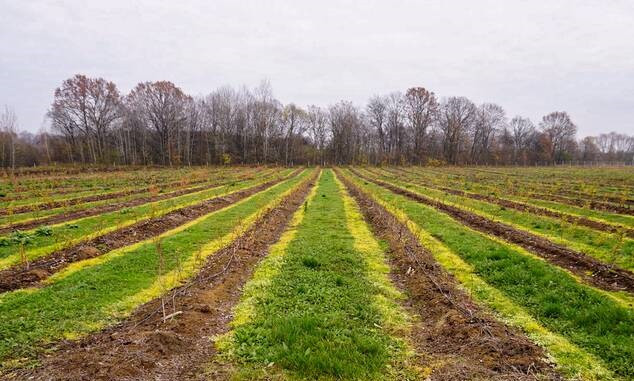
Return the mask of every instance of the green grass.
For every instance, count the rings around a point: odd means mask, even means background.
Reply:
[[[353,221],[351,216],[356,215],[344,201],[344,196],[331,170],[323,172],[314,198],[310,201],[299,224],[281,238],[282,246],[274,248],[246,287],[241,304],[238,308],[229,341],[221,346],[240,367],[237,378],[266,378],[266,374],[277,369],[290,378],[327,379],[384,379],[389,364],[402,354],[404,347],[402,340],[396,339],[382,328],[397,320],[396,327],[403,323],[401,318],[387,318],[383,310],[395,311],[394,296],[382,298],[389,305],[383,309],[377,299],[391,288],[380,281],[372,281],[374,272],[371,258],[382,258],[382,250],[370,235],[357,242],[351,228],[363,228],[364,224],[361,217]],[[365,243],[373,247],[369,251],[362,248]],[[386,279],[387,267],[382,276]]]
[[[570,341],[601,359],[608,368],[624,379],[632,379],[634,375],[634,310],[625,307],[589,286],[582,285],[566,272],[538,259],[523,253],[512,246],[489,238],[462,225],[443,213],[370,183],[359,182],[363,188],[402,211],[414,222],[461,257],[466,262],[473,267],[475,273],[490,285],[499,290],[514,303],[522,307],[541,324],[551,331],[561,335]]]
[[[602,222],[619,226],[634,227],[634,216],[612,213],[605,211],[590,209],[554,201],[543,200],[535,197],[531,198],[523,190],[528,180],[524,176],[515,182],[506,183],[498,179],[494,184],[478,179],[468,179],[464,178],[458,181],[452,179],[451,171],[439,172],[437,171],[404,169],[403,172],[408,174],[405,176],[412,179],[424,179],[424,181],[436,185],[486,195],[491,195],[504,198],[515,201],[532,204],[568,214],[595,219]],[[552,177],[554,174],[545,174],[544,177]],[[541,192],[546,192],[543,188]]]
[[[407,173],[406,178],[416,180],[423,180],[436,186],[440,186],[485,195],[490,195],[546,208],[563,213],[575,216],[585,217],[609,224],[613,224],[618,228],[619,226],[634,227],[634,216],[611,213],[607,211],[595,210],[557,202],[528,197],[518,190],[523,186],[523,178],[514,186],[509,186],[506,184],[498,184],[494,186],[466,180],[458,182],[450,180],[447,173],[434,173],[433,177],[429,175],[426,171],[416,171],[404,169],[401,173]],[[515,192],[511,191],[515,188]]]
[[[52,226],[50,235],[37,234],[37,228],[23,232],[29,237],[24,247],[26,257],[30,260],[49,254],[67,245],[73,244],[121,227],[129,225],[143,219],[159,216],[177,208],[198,203],[211,198],[217,197],[263,183],[271,179],[271,176],[228,184],[202,191],[115,211],[66,222]],[[21,262],[20,251],[20,243],[11,238],[16,234],[8,234],[0,242],[0,270]],[[277,172],[275,176],[282,176],[288,174],[291,170]]]
[[[158,171],[142,171],[113,174],[104,173],[96,175],[92,175],[88,178],[68,179],[61,178],[37,179],[20,185],[24,190],[18,193],[23,197],[19,199],[10,201],[0,198],[0,207],[12,207],[37,204],[42,202],[59,201],[80,197],[105,194],[149,186],[151,184],[162,186],[177,182],[182,179],[203,179],[220,176],[230,172],[225,169],[215,169],[202,171],[198,170],[172,169]],[[4,193],[14,194],[15,190]],[[63,189],[66,193],[58,193]],[[9,183],[4,185],[13,185]]]
[[[0,216],[0,227],[7,226],[11,224],[21,223],[39,219],[41,218],[53,216],[64,213],[75,212],[102,206],[125,202],[149,196],[151,195],[146,185],[144,192],[121,196],[105,200],[101,200],[88,202],[84,202],[73,205],[34,211],[10,215],[4,215]],[[163,195],[187,189],[197,188],[202,186],[214,184],[222,185],[222,183],[234,182],[238,181],[238,174],[231,176],[215,176],[203,183],[198,183],[183,187],[179,185],[163,186],[158,186],[159,190],[158,194]],[[101,193],[90,192],[85,196],[93,196]],[[118,192],[126,190],[125,187],[120,189],[116,189],[112,192]],[[137,187],[131,189],[139,189],[138,185]],[[270,174],[270,171],[265,172]]]
[[[634,240],[627,238],[619,238],[614,234],[601,232],[582,226],[569,223],[565,221],[553,218],[501,207],[495,204],[456,195],[452,195],[441,191],[397,179],[393,176],[384,176],[383,180],[403,188],[458,207],[494,220],[509,224],[517,228],[537,234],[563,246],[585,253],[607,263],[613,264],[634,272]]]
[[[210,254],[201,251],[221,248],[216,242],[228,243],[226,237],[246,223],[252,223],[259,210],[266,207],[307,178],[309,171],[305,171],[302,175],[292,178],[229,207],[214,212],[176,234],[165,236],[160,242],[164,258],[162,274],[172,276],[163,284],[159,282],[159,259],[156,242],[149,240],[142,244],[119,250],[117,255],[105,255],[97,261],[87,260],[88,266],[76,266],[63,272],[46,286],[40,289],[21,290],[3,295],[0,301],[0,359],[6,365],[22,357],[31,358],[41,350],[43,345],[67,337],[74,338],[114,322],[127,314],[136,306],[159,295],[167,289],[178,284],[179,279],[189,276],[196,270],[195,263],[196,256]]]

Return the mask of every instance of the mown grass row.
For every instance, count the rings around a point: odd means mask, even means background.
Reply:
[[[20,290],[8,293],[0,297],[0,360],[5,368],[24,364],[35,357],[48,344],[64,338],[76,338],[123,318],[137,306],[163,294],[195,274],[206,258],[231,243],[235,238],[254,224],[262,213],[280,203],[283,198],[309,178],[310,170],[229,206],[206,215],[152,239],[112,251],[99,257],[75,263],[48,279],[42,288]]]
[[[7,234],[0,241],[0,270],[30,260],[44,256],[62,248],[76,244],[149,218],[158,217],[176,209],[196,204],[215,197],[220,197],[249,187],[253,187],[279,177],[288,175],[293,170],[282,170],[273,175],[224,185],[201,191],[163,200],[92,216],[45,227],[38,228],[23,232]]]
[[[377,185],[360,180],[350,172],[345,172],[350,179],[373,198],[411,222],[411,226],[422,242],[449,271],[453,273],[474,296],[500,314],[507,322],[518,326],[552,355],[562,371],[571,378],[578,377],[582,379],[632,379],[634,375],[634,309],[606,296],[603,292],[582,284],[566,272],[535,257],[521,248],[503,242],[468,228],[435,209],[389,191]]]
[[[393,175],[382,173],[381,179],[395,185],[414,192],[493,220],[502,222],[515,228],[533,233],[549,240],[559,245],[587,254],[600,260],[607,264],[616,265],[627,270],[634,271],[634,241],[623,234],[616,234],[597,231],[587,227],[574,224],[558,219],[507,208],[491,203],[457,195],[449,194],[436,189],[416,184],[409,179],[401,180]],[[363,172],[373,177],[378,177],[372,172]]]
[[[316,190],[305,207],[294,216],[291,226],[272,249],[245,287],[241,302],[236,310],[232,332],[221,340],[220,347],[225,355],[236,367],[234,377],[241,379],[269,379],[278,377],[317,379],[409,379],[423,376],[408,362],[410,354],[408,344],[400,335],[408,329],[408,317],[396,302],[402,295],[389,283],[383,250],[371,233],[354,202],[335,178],[331,169],[322,174]]]

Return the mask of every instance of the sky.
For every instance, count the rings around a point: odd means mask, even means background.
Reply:
[[[326,106],[346,99],[363,108],[370,97],[422,85],[440,97],[465,96],[477,103],[492,102],[503,105],[509,117],[520,115],[529,117],[537,124],[543,115],[553,111],[567,111],[579,128],[579,137],[612,131],[634,134],[634,1],[493,0],[345,1],[228,1],[220,0],[142,1],[124,0],[90,1],[0,0],[0,104],[14,108],[21,129],[34,132],[46,126],[45,114],[52,100],[54,90],[65,79],[79,73],[112,80],[124,94],[141,81],[170,80],[191,95],[204,95],[223,85],[256,87],[263,79],[269,80],[279,101]]]

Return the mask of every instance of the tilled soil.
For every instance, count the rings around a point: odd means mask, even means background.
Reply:
[[[377,236],[387,241],[389,245],[389,262],[393,281],[408,297],[403,306],[415,317],[409,339],[415,348],[422,366],[431,366],[433,370],[428,380],[472,380],[476,379],[499,380],[557,380],[562,379],[546,360],[544,351],[528,339],[520,332],[499,322],[473,302],[469,296],[458,288],[456,280],[444,271],[429,252],[420,245],[412,233],[392,215],[362,192],[345,178],[340,176],[353,197],[359,204],[366,219]]]
[[[484,195],[455,189],[446,187],[438,186],[419,180],[409,180],[419,184],[434,189],[440,190],[450,194],[466,197],[499,205],[503,207],[533,214],[556,218],[564,220],[570,223],[585,226],[597,230],[612,233],[617,233],[623,231],[629,238],[634,238],[634,230],[626,227],[618,227],[613,225],[590,219],[584,217],[574,216],[548,209],[519,202],[504,199],[489,195]],[[396,175],[395,171],[389,171]]]
[[[30,229],[43,225],[50,224],[54,224],[66,221],[102,214],[126,208],[138,206],[146,203],[159,201],[180,196],[205,190],[220,186],[227,183],[227,181],[222,181],[197,187],[179,190],[163,194],[153,195],[123,202],[99,206],[77,211],[71,211],[29,221],[13,224],[9,226],[0,228],[0,234],[4,234],[12,231]],[[256,174],[249,174],[230,181],[241,181],[253,178]],[[146,188],[139,193],[147,192]]]
[[[406,190],[379,180],[368,178],[353,170],[354,174],[366,181],[370,181],[391,191],[435,208],[446,213],[458,221],[473,229],[498,237],[520,246],[558,266],[567,269],[594,286],[605,290],[634,292],[634,276],[632,272],[605,264],[585,254],[562,247],[546,239],[527,232],[518,230],[510,226],[475,214]]]
[[[304,201],[316,178],[313,176],[275,208],[265,214],[257,224],[229,246],[210,257],[204,267],[193,280],[162,298],[158,298],[141,306],[127,319],[121,323],[77,341],[60,343],[51,355],[41,357],[41,366],[32,370],[20,370],[4,376],[10,379],[47,380],[187,380],[196,379],[216,352],[213,341],[217,335],[227,332],[233,307],[239,300],[242,287],[249,278],[258,261],[267,254],[269,247],[278,240],[296,210]],[[166,303],[166,314],[176,314],[174,318],[163,319],[162,300]]]
[[[22,264],[0,271],[0,292],[4,292],[35,285],[74,262],[99,256],[114,249],[130,245],[158,235],[194,219],[222,208],[279,183],[283,179],[270,181],[254,187],[245,189],[228,195],[207,200],[197,204],[172,211],[162,216],[145,220],[124,228],[119,229],[74,246],[63,249],[29,263],[28,269]],[[296,171],[289,176],[297,175],[300,171]]]

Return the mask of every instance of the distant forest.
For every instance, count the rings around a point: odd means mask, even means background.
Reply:
[[[115,84],[104,79],[78,75],[66,80],[55,90],[48,114],[49,128],[36,134],[18,131],[18,119],[9,106],[0,111],[0,166],[5,167],[31,166],[38,164],[66,163],[118,165],[191,165],[267,163],[285,165],[308,164],[404,164],[541,165],[567,163],[634,163],[634,137],[613,132],[578,139],[576,126],[566,111],[555,111],[544,116],[537,124],[522,116],[508,116],[502,106],[490,102],[477,105],[466,97],[445,97],[440,99],[430,90],[420,87],[370,98],[364,108],[342,100],[328,107],[311,106],[301,107],[293,103],[284,105],[274,97],[270,84],[264,81],[255,89],[222,87],[205,96],[191,97],[171,82],[165,81],[139,83],[128,95],[122,95]]]

